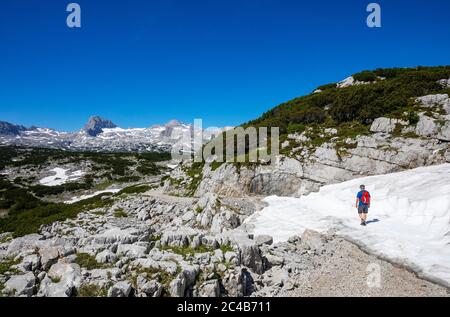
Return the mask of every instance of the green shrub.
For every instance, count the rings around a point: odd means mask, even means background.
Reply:
[[[210,163],[210,167],[212,171],[214,171],[218,169],[223,163],[224,162],[218,162],[214,161]]]
[[[92,182],[90,184],[86,183],[66,183],[62,185],[52,186],[37,185],[30,187],[31,191],[37,195],[35,196],[42,197],[52,195],[57,195],[66,192],[70,192],[80,190],[86,190],[91,188]]]
[[[120,218],[124,218],[128,217],[128,215],[123,209],[119,208],[120,209],[116,209],[113,214],[115,216],[113,217]]]
[[[161,173],[162,169],[162,168],[153,163],[149,163],[145,162],[147,163],[141,163],[136,169],[136,171],[144,175],[157,175]]]
[[[9,258],[7,258],[0,261],[0,275],[2,275],[6,273],[7,272],[18,273],[18,270],[14,268],[11,267],[20,263],[20,260],[16,260]]]
[[[233,252],[234,250],[232,246],[227,244],[224,244],[220,245],[219,249],[220,247],[220,249],[223,253],[224,254],[228,252]]]
[[[107,297],[107,294],[108,290],[105,286],[105,288],[101,288],[99,285],[95,284],[82,284],[80,288],[78,289],[77,296],[80,297]]]
[[[331,127],[327,122],[329,118],[333,120],[333,127],[337,128],[343,123],[357,121],[364,125],[370,125],[375,118],[398,112],[404,111],[410,107],[410,100],[413,98],[434,93],[441,93],[445,91],[437,82],[437,80],[450,77],[450,67],[421,67],[406,69],[379,69],[372,72],[362,72],[355,75],[357,80],[376,80],[376,76],[385,77],[386,80],[376,81],[369,85],[359,85],[338,89],[326,89],[320,93],[312,94],[291,100],[269,110],[260,117],[244,124],[243,127],[280,127],[280,134],[302,130],[294,124],[304,123],[307,127],[318,123],[324,126]],[[329,110],[325,112],[326,117],[324,121],[322,115],[316,108],[324,109],[326,105]],[[311,111],[312,116],[305,115]]]
[[[376,80],[377,79],[377,75],[373,72],[369,71],[364,71],[353,75],[353,78],[358,81],[365,82],[372,82]]]
[[[294,113],[290,119],[290,122],[296,124],[303,124],[322,123],[324,122],[326,117],[325,113],[321,108],[315,107],[310,107],[312,108],[308,108],[302,109],[296,113]]]
[[[92,256],[86,253],[77,253],[76,256],[75,263],[79,265],[81,266],[79,267],[86,268],[87,270],[100,269],[104,268],[107,266],[104,264],[100,263],[96,261],[95,257]]]
[[[14,199],[13,204],[9,210],[7,217],[0,219],[0,232],[12,232],[14,237],[17,237],[32,233],[37,233],[42,225],[47,225],[57,221],[63,221],[69,218],[74,218],[81,212],[103,207],[105,207],[111,204],[111,200],[104,198],[112,195],[106,193],[72,204],[64,204],[45,202],[35,198],[24,189],[20,189]],[[14,191],[7,191],[6,194],[10,195]],[[35,200],[30,200],[32,196]]]
[[[123,183],[136,182],[140,180],[141,178],[138,176],[122,176],[124,177],[120,177],[115,180],[116,182]]]
[[[117,195],[126,194],[137,194],[146,192],[150,190],[154,189],[154,186],[146,185],[136,185],[134,186],[130,186],[125,188],[120,191],[119,191]]]
[[[331,89],[336,89],[337,86],[336,83],[332,83],[324,85],[318,87],[316,90],[320,90],[323,91]]]

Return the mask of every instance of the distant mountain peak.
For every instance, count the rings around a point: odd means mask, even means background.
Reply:
[[[184,124],[177,120],[171,120],[165,124],[165,127],[175,127],[183,125]]]
[[[27,130],[27,128],[21,125],[17,125],[4,121],[0,121],[0,134],[7,135],[19,135],[20,133],[21,132]]]
[[[84,126],[83,130],[87,132],[90,136],[94,136],[94,137],[103,132],[103,129],[114,128],[118,127],[112,121],[105,119],[99,116],[91,116],[88,121],[86,125]]]

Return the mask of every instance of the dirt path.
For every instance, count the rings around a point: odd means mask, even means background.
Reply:
[[[381,297],[402,296],[414,297],[435,296],[450,296],[450,290],[444,287],[419,278],[412,272],[402,267],[394,265],[364,252],[356,245],[343,239],[337,238],[341,243],[333,243],[335,251],[330,257],[320,257],[320,266],[310,271],[297,280],[298,287],[289,294],[291,296],[300,296],[304,297],[319,296],[334,296]],[[380,274],[379,287],[369,287],[368,282],[377,282],[376,274],[379,269]]]

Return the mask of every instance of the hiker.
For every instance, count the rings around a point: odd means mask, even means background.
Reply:
[[[366,226],[367,217],[368,211],[370,207],[370,199],[371,197],[369,192],[365,190],[365,185],[361,185],[360,188],[361,191],[357,193],[356,206],[357,210],[358,208],[358,213],[361,220],[361,224],[362,226]]]

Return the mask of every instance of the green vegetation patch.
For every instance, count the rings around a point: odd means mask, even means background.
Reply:
[[[99,269],[101,269],[109,267],[108,265],[97,262],[94,256],[92,256],[86,253],[77,253],[76,256],[75,263],[88,270]]]
[[[20,236],[32,233],[37,233],[42,225],[47,225],[57,221],[63,221],[69,218],[75,218],[81,212],[111,206],[112,202],[108,197],[112,194],[105,193],[73,204],[53,203],[44,201],[35,197],[25,189],[15,187],[6,191],[0,191],[0,203],[5,207],[9,208],[7,217],[0,219],[0,233],[5,232],[12,232],[14,238]]]
[[[87,284],[82,284],[78,290],[77,295],[77,297],[107,297],[108,290],[108,286],[103,288],[102,287],[96,284],[89,284],[85,283]]]
[[[14,259],[8,258],[0,261],[0,275],[2,275],[6,273],[6,272],[17,273],[18,273],[18,270],[12,267],[15,265],[19,264],[20,262],[20,260],[15,261]]]
[[[125,188],[120,191],[119,191],[117,195],[128,194],[137,194],[146,192],[150,190],[155,189],[155,186],[147,185],[136,185],[134,186],[130,186]]]
[[[190,178],[190,182],[186,185],[185,189],[187,193],[187,196],[193,196],[195,193],[203,177],[203,168],[205,163],[203,162],[194,162],[189,168],[185,168],[184,171],[189,178]]]
[[[128,215],[123,209],[120,208],[116,209],[113,213],[114,217],[119,218],[124,218],[128,217]]]
[[[339,89],[329,86],[321,92],[297,98],[282,104],[268,111],[259,118],[242,125],[246,127],[279,127],[281,134],[287,133],[289,128],[289,133],[304,129],[304,125],[309,126],[313,124],[323,124],[324,118],[332,118],[337,129],[342,123],[356,121],[367,126],[376,118],[385,116],[395,111],[403,111],[410,106],[411,99],[426,95],[446,92],[437,80],[450,77],[450,66],[424,67],[410,68],[378,69],[372,72],[366,71],[354,75],[355,79],[363,81],[371,81],[378,76],[386,78],[385,80],[378,80],[368,85],[357,85]]]
[[[378,77],[374,72],[370,71],[363,71],[353,75],[353,78],[358,81],[363,82],[371,82],[376,81]]]

